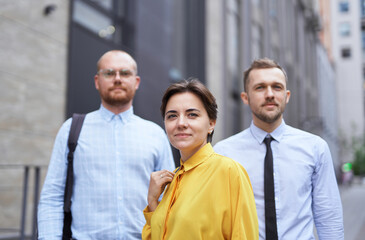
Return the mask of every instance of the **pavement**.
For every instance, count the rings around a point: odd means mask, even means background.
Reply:
[[[344,226],[345,240],[364,240],[365,238],[365,182],[359,179],[350,185],[346,186],[340,185],[340,191],[342,202],[343,208]]]

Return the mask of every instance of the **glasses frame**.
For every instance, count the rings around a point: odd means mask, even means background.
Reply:
[[[112,80],[116,78],[117,76],[118,73],[120,77],[121,78],[126,79],[130,78],[130,77],[135,75],[135,73],[133,70],[125,69],[116,70],[114,69],[100,69],[97,73],[100,77],[100,75],[104,77],[104,78],[108,80]]]

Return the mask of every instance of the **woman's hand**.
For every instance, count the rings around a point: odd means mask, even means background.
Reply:
[[[158,200],[163,191],[167,184],[171,182],[175,174],[175,173],[171,172],[167,170],[160,170],[162,171],[157,171],[152,173],[150,179],[149,189],[148,194],[148,208],[150,212],[152,212],[157,208],[158,204]]]

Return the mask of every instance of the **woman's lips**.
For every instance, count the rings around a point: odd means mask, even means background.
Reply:
[[[178,133],[174,135],[176,136],[175,137],[185,138],[190,136],[192,134],[182,133]]]

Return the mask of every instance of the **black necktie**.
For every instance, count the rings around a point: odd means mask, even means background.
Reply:
[[[271,145],[272,137],[267,137],[264,141],[266,145],[267,151],[265,156],[264,173],[264,183],[265,205],[265,222],[266,236],[266,240],[278,240],[277,229],[276,213],[275,202],[274,182],[273,171],[273,158],[272,154]]]

